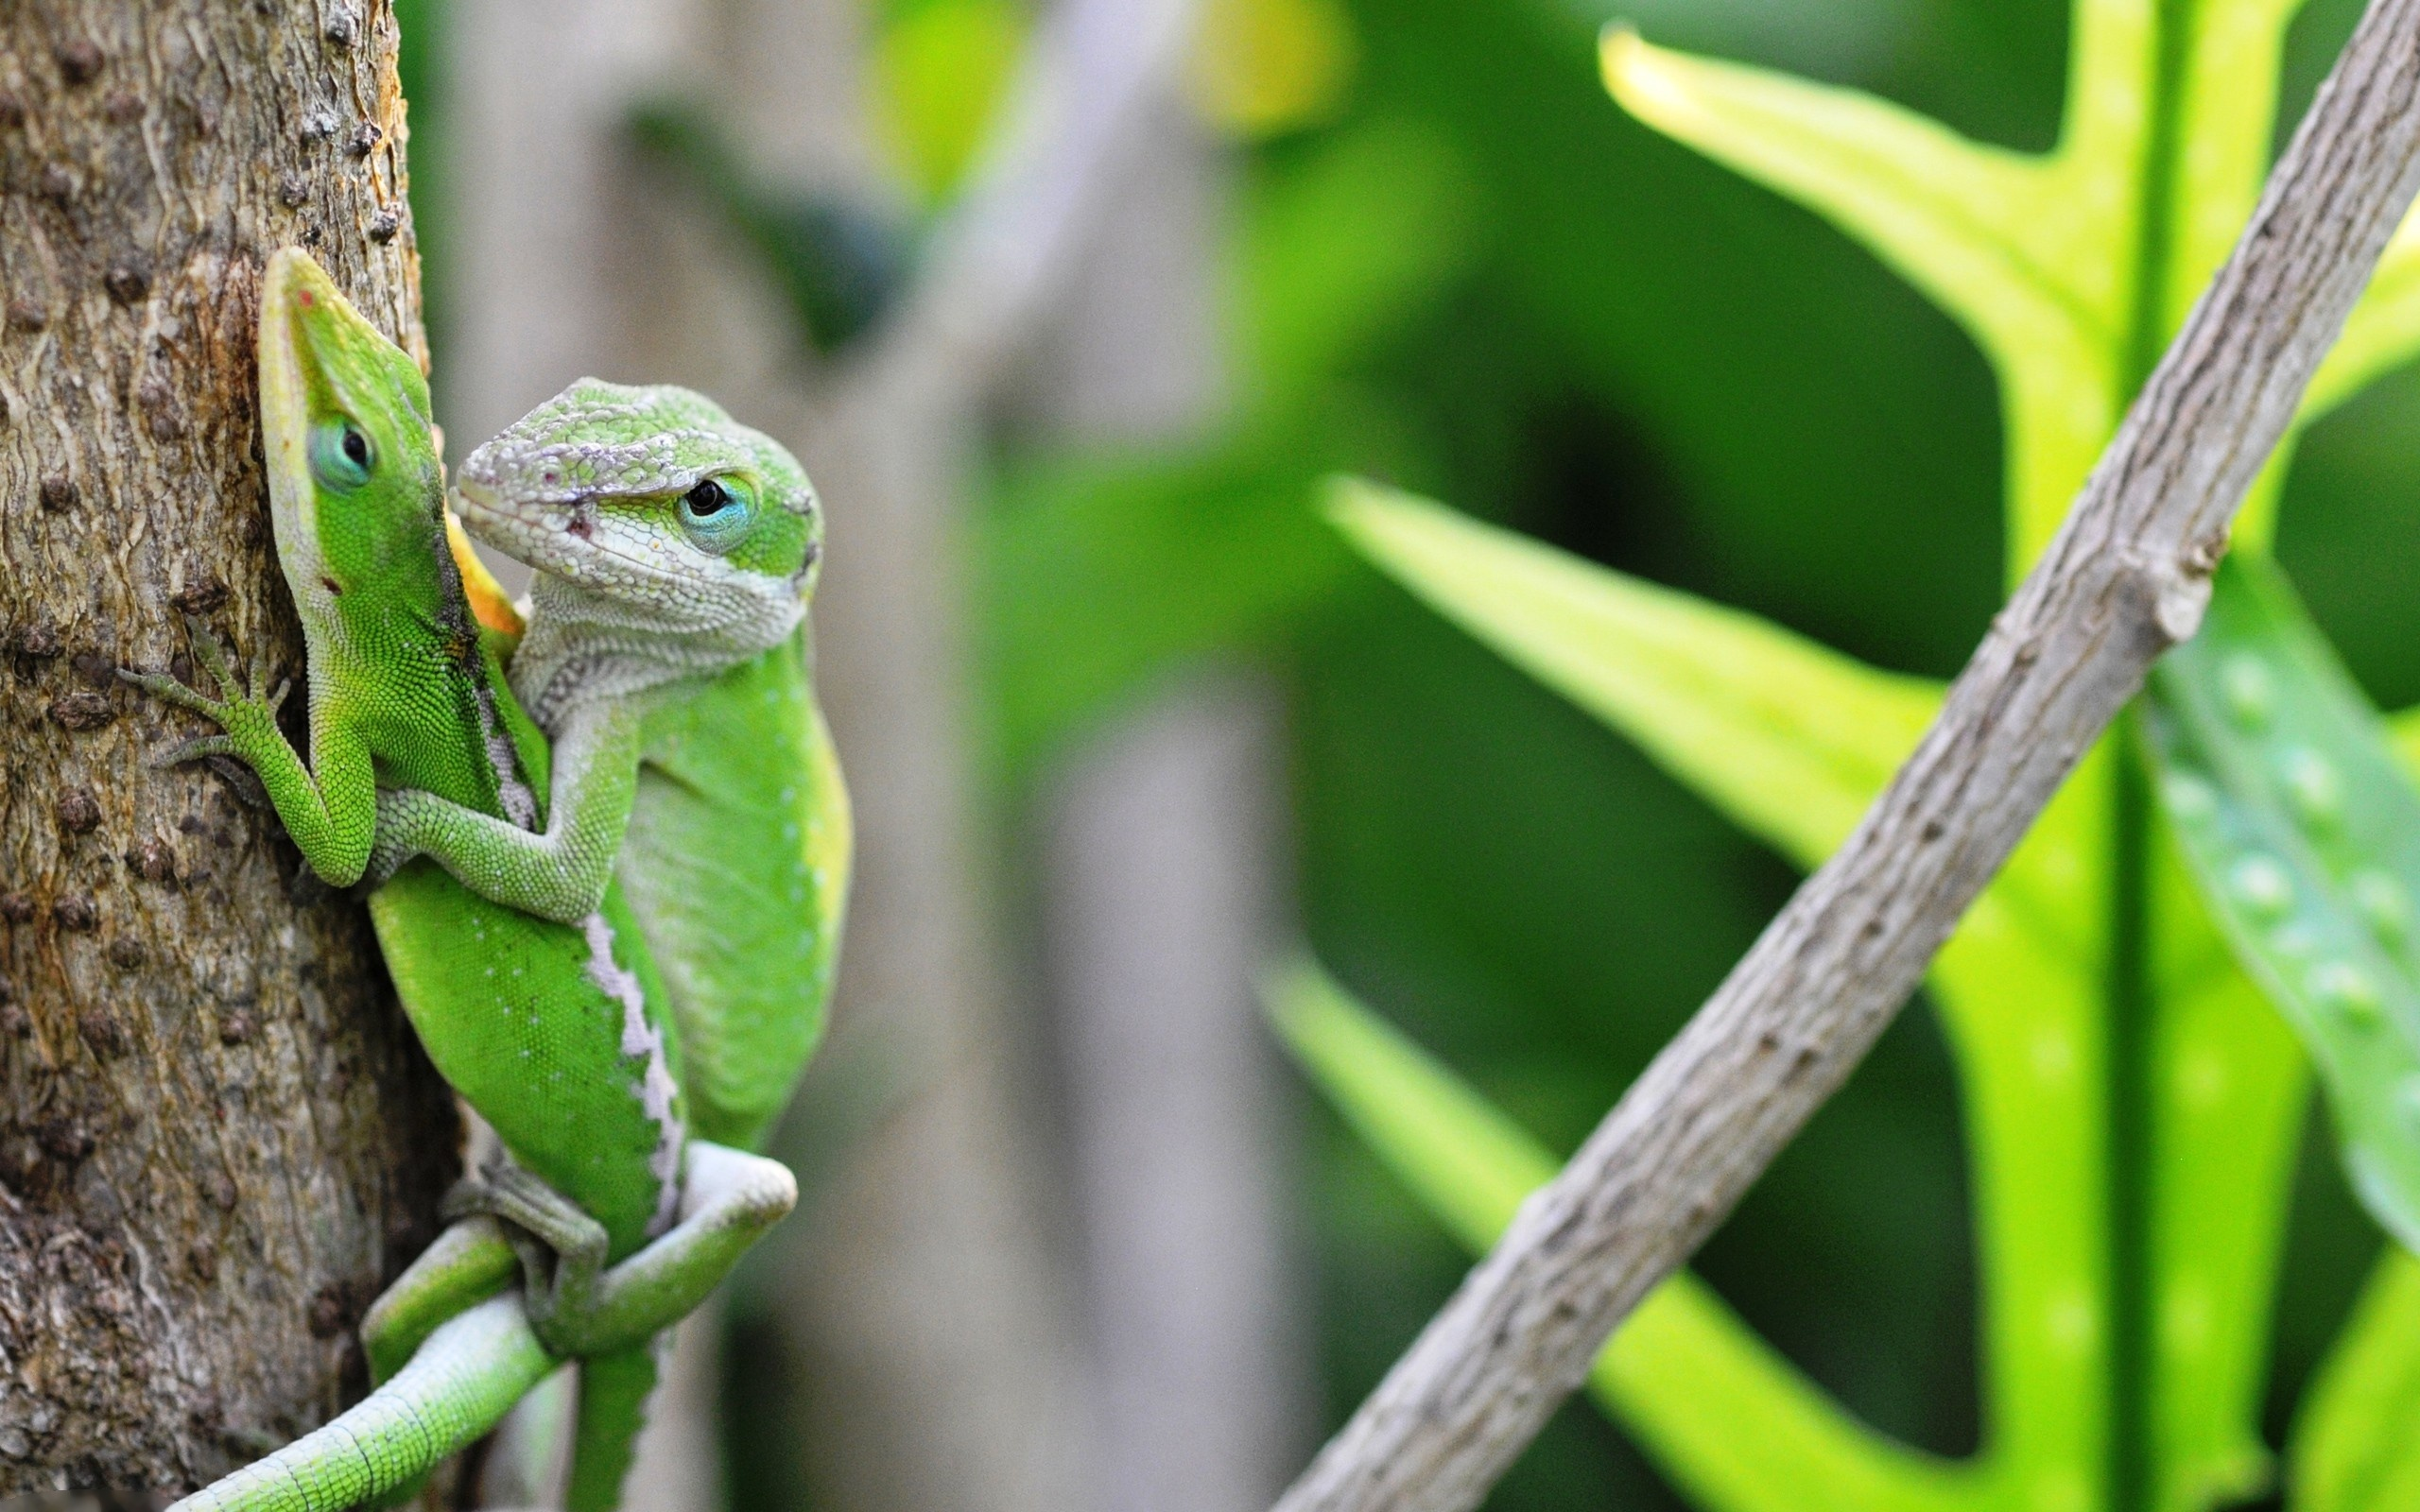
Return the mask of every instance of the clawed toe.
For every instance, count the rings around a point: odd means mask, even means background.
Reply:
[[[259,777],[238,754],[210,754],[203,758],[208,765],[227,782],[229,788],[242,804],[251,809],[274,814],[274,805]]]
[[[442,1211],[449,1219],[485,1212],[529,1232],[566,1257],[602,1256],[606,1242],[603,1228],[596,1220],[540,1178],[517,1165],[500,1162],[486,1169],[477,1178],[465,1178],[448,1194]]]
[[[114,670],[119,679],[166,702],[207,715],[215,715],[219,708],[217,704],[170,676],[120,667]]]
[[[156,769],[165,769],[189,763],[214,757],[239,757],[239,751],[230,737],[219,735],[194,738],[174,747],[151,758],[149,765]]]

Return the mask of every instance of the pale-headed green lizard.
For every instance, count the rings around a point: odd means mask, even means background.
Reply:
[[[510,1159],[457,1206],[508,1219],[457,1226],[376,1308],[364,1332],[377,1364],[412,1364],[346,1418],[188,1502],[193,1508],[324,1509],[393,1490],[474,1436],[562,1354],[583,1359],[572,1507],[613,1508],[655,1372],[651,1340],[707,1293],[750,1241],[794,1202],[795,1185],[777,1164],[685,1140],[674,1049],[651,960],[615,889],[576,925],[545,920],[476,895],[430,864],[405,865],[372,892],[369,906],[397,991],[440,1072],[494,1128]],[[212,717],[223,733],[187,745],[174,757],[233,756],[251,765],[313,869],[338,886],[363,874],[374,834],[376,783],[406,784],[497,817],[542,822],[546,747],[502,681],[494,646],[478,636],[442,534],[441,485],[424,382],[413,362],[354,310],[309,257],[291,248],[273,257],[264,278],[259,346],[264,438],[277,545],[309,649],[311,761],[293,750],[274,722],[280,697],[246,690],[198,622],[194,644],[223,694],[210,700],[164,677],[134,677],[148,691]],[[484,1300],[510,1283],[515,1246],[529,1287],[526,1307]]]
[[[536,569],[527,629],[509,665],[512,687],[554,745],[548,824],[537,833],[425,790],[381,791],[372,876],[426,853],[483,896],[566,921],[592,910],[616,877],[662,971],[678,1027],[692,1120],[699,1136],[744,1147],[762,1143],[820,1036],[835,968],[850,861],[850,814],[837,759],[813,696],[804,608],[820,562],[821,524],[813,486],[786,451],[694,391],[669,387],[630,387],[584,378],[470,454],[456,478],[456,506],[469,533]]]
[[[662,972],[679,1028],[691,1120],[700,1136],[752,1146],[766,1137],[820,1036],[834,973],[850,864],[851,818],[836,754],[813,696],[804,607],[821,557],[821,518],[811,482],[785,450],[691,390],[581,380],[472,453],[458,475],[457,505],[471,532],[537,569],[527,626],[458,537],[456,555],[476,612],[494,632],[519,640],[509,676],[555,744],[548,826],[536,834],[424,790],[381,790],[373,878],[416,854],[430,854],[474,889],[528,912],[577,919],[617,876]]]

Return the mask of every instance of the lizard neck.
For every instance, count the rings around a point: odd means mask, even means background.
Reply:
[[[448,800],[532,829],[539,808],[508,730],[509,688],[499,686],[492,660],[483,651],[453,559],[434,536],[428,553],[406,555],[373,587],[341,598],[326,612],[302,610],[312,648],[313,716],[337,704],[322,693],[323,682],[354,690],[346,718],[372,730],[381,785],[425,789]],[[445,708],[457,717],[432,720],[425,711]]]
[[[552,575],[541,574],[533,584],[528,627],[510,667],[511,686],[540,728],[553,737],[573,710],[594,700],[632,696],[681,679],[714,676],[774,648],[794,633],[804,615],[804,602],[788,593],[750,599],[740,612],[710,624],[682,626],[647,607],[596,593]]]

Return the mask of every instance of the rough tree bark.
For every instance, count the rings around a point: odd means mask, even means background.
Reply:
[[[376,323],[417,347],[419,300],[405,178],[394,17],[384,1],[17,0],[0,9],[0,1493],[65,1485],[191,1486],[325,1418],[358,1379],[353,1323],[385,1275],[429,1233],[457,1133],[452,1106],[392,1003],[361,910],[325,892],[296,902],[296,856],[267,816],[203,769],[153,770],[148,759],[193,729],[113,684],[115,664],[166,665],[184,649],[177,611],[197,613],[285,676],[300,672],[302,647],[273,560],[257,446],[251,343],[259,267],[277,245],[306,244]]]

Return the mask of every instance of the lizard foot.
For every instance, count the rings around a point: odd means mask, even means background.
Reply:
[[[476,1178],[466,1177],[449,1193],[441,1210],[449,1220],[483,1213],[501,1219],[523,1264],[527,1311],[538,1337],[560,1354],[590,1353],[557,1343],[575,1330],[556,1327],[559,1317],[567,1323],[593,1311],[598,1280],[605,1268],[610,1242],[605,1228],[572,1201],[509,1159],[491,1162]]]
[[[275,719],[291,689],[290,681],[282,681],[264,698],[252,691],[268,680],[268,669],[265,656],[255,655],[249,679],[236,672],[224,645],[202,620],[189,613],[183,616],[190,646],[218,695],[216,698],[199,692],[169,675],[117,668],[116,675],[122,680],[167,703],[200,714],[231,733],[187,740],[156,759],[153,765],[164,767],[198,760],[211,760],[216,767],[222,758],[245,756],[245,746],[230,735],[248,725],[274,730]]]

